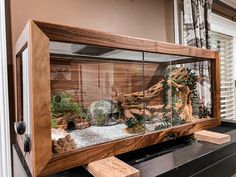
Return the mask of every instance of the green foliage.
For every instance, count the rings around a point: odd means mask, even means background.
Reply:
[[[199,117],[201,118],[205,118],[209,116],[210,118],[211,114],[208,107],[203,106],[199,108]]]
[[[125,125],[126,124],[128,128],[134,128],[137,124],[137,123],[134,119],[130,118],[129,118],[125,121]]]
[[[189,77],[187,80],[186,84],[190,89],[192,92],[193,96],[197,96],[197,89],[196,91],[197,85],[196,84],[197,78],[196,74],[194,72],[193,73],[191,69],[187,68],[187,70]]]
[[[163,90],[162,94],[163,106],[162,108],[163,116],[166,120],[167,118],[167,109],[166,109],[168,102],[168,93],[169,87],[167,82],[168,78],[168,75],[166,75],[165,77],[164,75],[164,79],[162,83]]]
[[[54,118],[58,116],[56,115],[74,114],[76,114],[82,118],[87,119],[87,115],[82,108],[80,104],[77,103],[72,101],[71,98],[70,94],[66,93],[59,93],[61,94],[54,95],[51,99],[51,109],[52,117]]]
[[[178,79],[174,81],[178,84],[183,84],[189,87],[189,88],[192,92],[193,96],[197,96],[197,89],[196,91],[197,86],[196,84],[197,78],[196,74],[193,72],[192,71],[190,68],[187,68],[188,76],[189,76],[187,80]]]
[[[179,117],[173,117],[172,121],[172,125],[175,126],[181,125],[186,123],[187,122]]]
[[[175,105],[177,101],[176,97],[175,96],[177,91],[175,87],[171,87],[171,96],[172,94],[171,101],[171,107],[172,121],[176,119],[181,120],[181,117],[180,119],[179,115],[175,109]]]
[[[99,126],[101,126],[105,125],[109,118],[108,117],[106,114],[97,114],[97,116],[95,120],[92,120],[97,122],[95,124]]]
[[[144,120],[144,116],[143,115],[135,114],[137,113],[132,113],[134,116],[138,124],[142,124],[143,120]]]
[[[169,128],[172,126],[175,126],[180,125],[186,123],[186,121],[181,119],[181,118],[175,109],[175,105],[177,101],[176,95],[178,91],[175,87],[171,87],[171,109],[172,117],[171,119],[168,115],[168,113],[166,108],[168,104],[168,92],[170,89],[170,87],[168,85],[169,73],[167,72],[168,73],[164,75],[164,79],[162,83],[163,90],[162,95],[163,105],[162,109],[163,113],[163,117],[165,121],[161,124],[155,127],[155,130],[159,130]],[[197,89],[196,91],[197,86],[196,84],[197,78],[196,74],[189,68],[187,68],[188,76],[189,76],[188,79],[185,80],[181,79],[177,79],[173,81],[179,84],[188,86],[192,93],[192,97],[197,96]],[[173,67],[169,70],[172,71],[176,69],[176,67]]]
[[[171,123],[169,122],[165,122],[161,124],[156,126],[155,129],[155,130],[159,130],[166,129],[171,127]]]
[[[171,119],[167,120],[161,124],[156,126],[155,129],[156,130],[160,130],[172,127],[172,126],[176,126],[181,125],[185,123],[186,123],[186,121],[182,119],[178,116],[179,117],[174,117],[174,115],[171,121]]]
[[[54,128],[58,128],[58,123],[57,119],[53,118],[51,120],[51,127]]]
[[[135,118],[129,118],[125,121],[125,125],[126,124],[128,128],[133,128],[137,126],[138,125],[142,125],[143,124],[144,116],[138,114],[132,113],[134,117]]]

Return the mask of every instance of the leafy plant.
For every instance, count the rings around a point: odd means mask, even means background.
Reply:
[[[205,118],[209,116],[211,116],[211,114],[208,107],[204,106],[201,106],[199,109],[199,117],[201,118]]]
[[[167,120],[161,124],[156,126],[155,129],[156,130],[160,130],[164,129],[169,128],[172,126],[176,126],[181,125],[187,122],[179,117],[173,117],[171,121],[171,119]]]
[[[126,124],[128,128],[134,128],[137,124],[137,122],[131,118],[129,118],[125,121],[125,125]]]
[[[168,112],[166,106],[167,108],[168,102],[168,92],[170,89],[170,87],[168,85],[168,81],[169,77],[168,73],[164,75],[164,79],[162,83],[163,90],[162,95],[163,105],[162,109],[163,113],[163,117],[165,121],[161,124],[156,126],[155,129],[155,130],[159,130],[171,127],[171,126],[175,126],[180,125],[186,123],[186,121],[182,119],[181,118],[178,113],[175,109],[175,105],[177,101],[176,95],[178,90],[177,91],[175,87],[171,87],[171,107],[172,119],[168,116]],[[185,79],[177,79],[173,81],[179,84],[188,86],[192,93],[192,96],[197,96],[197,89],[196,91],[197,86],[196,84],[197,78],[196,74],[189,68],[187,68],[188,75],[188,79],[184,80]],[[170,70],[172,71],[176,69],[176,67],[172,67]]]
[[[141,125],[143,123],[144,117],[144,116],[138,114],[132,113],[134,117],[135,118],[129,118],[125,121],[125,125],[126,124],[128,128],[133,128],[137,126],[137,125]]]
[[[51,121],[51,127],[54,128],[58,128],[58,122],[56,118],[52,118]]]
[[[186,69],[188,73],[188,79],[185,80],[181,79],[177,79],[174,81],[178,84],[183,84],[189,87],[190,90],[192,91],[193,97],[196,96],[197,96],[197,89],[196,91],[197,87],[196,82],[197,81],[197,77],[195,73],[189,68]]]
[[[179,117],[174,117],[172,120],[172,125],[175,126],[181,125],[186,123],[187,122]]]
[[[72,114],[76,114],[82,118],[87,119],[87,115],[82,108],[80,104],[72,101],[70,94],[66,93],[55,94],[51,99],[51,110],[52,118],[54,118],[58,116],[59,115]]]
[[[169,122],[165,122],[161,124],[156,126],[155,129],[156,130],[160,130],[165,129],[171,127],[171,123]]]
[[[167,113],[167,109],[166,109],[168,102],[168,93],[169,87],[167,82],[168,78],[168,75],[166,75],[165,74],[164,79],[162,82],[163,91],[162,93],[163,107],[162,106],[163,117],[164,119],[168,119]]]

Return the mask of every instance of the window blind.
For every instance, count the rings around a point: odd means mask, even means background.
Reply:
[[[233,37],[223,34],[216,32],[212,32],[212,37],[211,35],[212,43],[212,49],[220,52],[221,58],[220,70],[221,82],[221,118],[224,119],[234,119],[234,95],[235,97],[234,90],[234,76],[233,55]]]

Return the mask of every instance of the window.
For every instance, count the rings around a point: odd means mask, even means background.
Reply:
[[[235,32],[236,27],[236,23],[229,20],[218,15],[212,14],[211,18],[211,22],[212,36],[211,35],[212,43],[212,49],[215,50],[220,51],[221,57],[221,119],[236,120],[236,92],[235,94],[236,89],[235,85],[236,77],[236,30]],[[175,22],[175,42],[177,43],[186,44],[186,39],[184,38],[183,17],[183,8],[182,1],[174,0]]]
[[[233,37],[228,35],[213,31],[211,36],[212,42],[212,49],[220,52],[221,58],[221,68],[220,66],[221,72],[221,118],[224,119],[234,119],[234,96],[235,98],[234,89],[234,75],[233,46]]]
[[[217,15],[213,14],[212,15],[212,22],[211,27],[213,32],[212,33],[212,48],[216,50],[220,50],[221,58],[221,109],[222,119],[230,119],[235,121],[236,119],[235,115],[236,107],[236,101],[235,103],[236,98],[235,85],[234,83],[236,79],[236,72],[235,74],[236,68],[236,30],[235,32],[236,27],[236,23]]]

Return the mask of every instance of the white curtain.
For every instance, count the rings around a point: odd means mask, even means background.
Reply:
[[[210,39],[211,33],[210,22],[211,14],[212,0],[184,0],[184,37],[186,41],[187,45],[196,47],[207,48],[211,48],[211,44]]]
[[[212,0],[184,0],[184,21],[183,25],[184,29],[184,43],[190,46],[211,49],[211,29],[210,24],[211,14]],[[212,108],[211,91],[211,66],[210,62],[206,61],[201,62],[193,63],[187,65],[187,67],[191,69],[197,76],[204,79],[200,80],[197,84],[197,90],[198,94],[197,98],[194,98],[193,102],[193,106],[194,112],[199,112],[199,107],[203,107],[208,108],[210,112]]]

